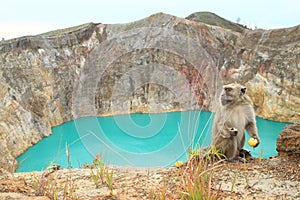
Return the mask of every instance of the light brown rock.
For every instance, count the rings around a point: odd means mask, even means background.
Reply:
[[[300,124],[290,124],[292,125],[287,125],[280,133],[279,137],[277,139],[277,146],[276,150],[278,151],[279,156],[293,156],[298,157],[299,160],[300,158]]]

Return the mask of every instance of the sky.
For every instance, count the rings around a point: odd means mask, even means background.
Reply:
[[[162,12],[184,18],[195,12],[202,11],[209,11],[231,21],[235,22],[240,18],[240,23],[265,29],[271,29],[295,26],[300,24],[300,0],[201,0],[105,0],[81,0],[79,1],[73,0],[3,0],[0,3],[0,38],[9,39],[21,36],[38,34],[57,29],[74,26],[89,22],[110,24],[130,22],[141,19],[156,13]]]

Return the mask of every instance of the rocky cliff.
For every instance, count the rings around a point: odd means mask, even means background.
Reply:
[[[51,127],[72,119],[85,116],[93,116],[137,112],[160,112],[180,110],[201,109],[212,110],[222,84],[235,81],[244,84],[248,87],[248,93],[255,105],[257,115],[264,118],[281,121],[298,121],[300,117],[300,84],[299,80],[300,60],[300,26],[285,29],[267,30],[229,29],[225,27],[213,26],[200,22],[195,14],[186,19],[159,13],[142,20],[126,24],[97,24],[91,23],[67,29],[59,30],[35,36],[29,36],[0,42],[0,135],[1,163],[12,168],[16,166],[14,159],[30,146],[51,133]]]

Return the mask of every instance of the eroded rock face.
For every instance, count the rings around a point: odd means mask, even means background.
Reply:
[[[239,32],[173,16],[160,13],[132,23],[115,25],[89,24],[36,36],[25,37],[1,42],[0,49],[0,133],[1,165],[9,166],[12,171],[15,166],[14,159],[30,146],[51,133],[51,127],[79,117],[139,112],[158,112],[201,109],[214,111],[214,105],[222,85],[234,81],[244,84],[248,87],[247,93],[252,99],[256,107],[257,115],[264,118],[282,121],[296,121],[300,119],[300,84],[299,80],[300,58],[300,26],[285,29],[271,30],[245,30]]]
[[[93,42],[98,40],[95,29],[96,24],[89,24],[82,27],[57,36],[47,35],[21,38],[2,42],[0,49],[0,66],[0,127],[0,140],[1,158],[0,165],[12,171],[18,166],[14,160],[14,158],[21,154],[30,146],[36,143],[42,138],[51,134],[51,127],[73,119],[71,110],[72,106],[72,92],[74,83],[78,77],[77,73],[84,61],[89,49],[93,47]]]
[[[276,150],[278,151],[279,156],[294,156],[298,157],[299,160],[300,156],[300,124],[290,124],[292,125],[287,125],[284,130],[282,130],[278,138],[277,139],[277,146]]]

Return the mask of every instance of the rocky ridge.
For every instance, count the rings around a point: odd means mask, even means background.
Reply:
[[[51,134],[51,127],[79,117],[139,112],[159,112],[200,109],[213,110],[220,89],[223,84],[235,81],[247,85],[248,94],[254,102],[257,115],[267,119],[292,122],[300,120],[300,84],[299,79],[300,57],[300,26],[283,29],[267,30],[251,30],[235,31],[195,21],[159,13],[141,20],[126,24],[97,24],[91,23],[67,29],[59,30],[35,36],[29,36],[1,42],[0,47],[0,133],[1,165],[13,171],[17,165],[14,158],[42,138]]]

